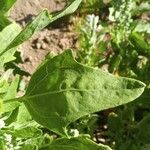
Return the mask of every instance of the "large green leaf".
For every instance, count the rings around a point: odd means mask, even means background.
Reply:
[[[110,74],[104,72],[98,69],[91,68],[83,65],[75,61],[70,50],[64,52],[64,53],[46,61],[33,75],[31,79],[25,95],[22,98],[18,98],[24,102],[32,117],[39,123],[47,127],[51,130],[59,134],[63,135],[67,134],[66,131],[66,126],[72,122],[85,115],[102,110],[120,105],[131,101],[139,97],[144,90],[145,84],[137,80],[114,76]]]
[[[58,139],[54,141],[47,147],[42,148],[39,150],[46,150],[44,149],[49,150],[110,150],[112,149],[107,146],[101,144],[97,144],[90,140],[90,139],[83,137],[77,137],[75,138],[70,138],[72,139],[64,138]]]

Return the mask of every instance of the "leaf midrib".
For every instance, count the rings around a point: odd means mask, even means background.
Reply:
[[[58,93],[71,91],[76,92],[87,92],[88,93],[98,91],[96,92],[101,91],[103,90],[98,90],[92,89],[94,90],[90,89],[77,89],[74,88],[70,89],[58,90],[60,91],[56,90],[58,91],[52,91],[39,94],[31,95],[26,95],[22,97],[25,101],[28,101],[24,99],[28,99],[37,97],[49,95],[54,94],[58,94]],[[124,90],[122,91],[126,90],[127,91],[132,89],[109,89],[109,90],[113,91],[116,90],[114,91],[119,91]],[[135,88],[131,90],[136,90],[140,88]],[[144,88],[143,86],[142,88]]]

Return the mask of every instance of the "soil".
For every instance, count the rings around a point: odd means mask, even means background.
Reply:
[[[50,26],[47,27],[35,35],[29,40],[24,43],[21,47],[21,56],[23,60],[23,63],[19,65],[22,69],[32,74],[40,63],[44,60],[45,56],[50,52],[60,53],[63,49],[75,48],[76,38],[72,24],[69,17],[65,17],[55,22]],[[51,12],[59,11],[59,10],[63,9],[65,5],[65,1],[63,0],[17,0],[17,1],[10,13],[10,17],[17,22],[24,26],[33,19],[40,12],[45,8],[46,8]]]

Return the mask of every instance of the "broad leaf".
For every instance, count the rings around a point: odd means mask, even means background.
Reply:
[[[76,138],[70,138],[72,139],[64,138],[58,139],[54,141],[47,147],[42,149],[41,147],[41,150],[46,150],[44,149],[49,150],[110,150],[112,149],[107,146],[101,144],[97,144],[90,140],[90,139],[83,137],[78,137]]]
[[[79,118],[88,114],[127,103],[139,97],[144,90],[145,84],[137,80],[114,76],[110,74],[104,72],[98,69],[91,68],[83,65],[75,61],[70,50],[69,50],[51,59],[46,61],[33,75],[31,79],[25,95],[19,99],[23,101],[31,115],[37,122],[43,125],[53,131],[57,133],[62,135],[66,135],[66,127],[72,122],[73,122]]]

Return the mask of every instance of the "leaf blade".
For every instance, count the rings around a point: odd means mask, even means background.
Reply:
[[[25,95],[22,99],[33,118],[39,123],[45,126],[51,130],[59,134],[63,135],[67,135],[66,127],[71,123],[83,116],[98,111],[124,104],[129,102],[135,99],[142,94],[144,90],[145,84],[139,81],[132,79],[117,77],[99,70],[88,67],[76,62],[73,58],[71,51],[67,51],[62,54],[48,61],[36,71],[32,77],[28,87]]]
[[[74,150],[79,150],[77,149],[84,150],[92,150],[90,149],[95,150],[110,150],[112,149],[107,146],[101,144],[97,144],[90,140],[90,139],[83,137],[76,137],[78,138],[73,138],[69,139],[65,138],[58,139],[53,142],[48,146],[50,147],[47,147],[47,150],[71,150],[69,149]]]

